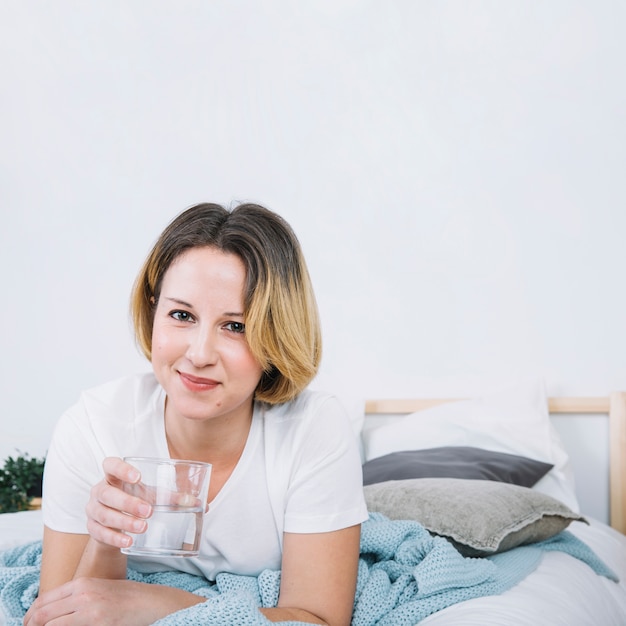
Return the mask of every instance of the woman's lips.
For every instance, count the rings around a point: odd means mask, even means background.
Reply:
[[[220,383],[212,379],[197,377],[187,373],[179,372],[180,379],[184,386],[191,391],[197,392],[206,391],[213,389]]]

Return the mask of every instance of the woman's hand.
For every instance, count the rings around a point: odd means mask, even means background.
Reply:
[[[139,626],[148,625],[176,611],[203,601],[203,598],[181,590],[160,585],[140,583],[126,580],[115,580],[92,578],[78,578],[39,596],[25,615],[24,626],[41,626],[51,623],[60,623],[75,626],[110,626]]]
[[[132,466],[117,457],[104,458],[103,467],[106,477],[92,488],[89,501],[86,507],[87,519],[87,528],[92,538],[100,543],[119,548],[129,547],[132,543],[132,538],[125,532],[138,533],[146,532],[147,524],[146,520],[152,513],[152,507],[145,499],[125,493],[122,488],[122,482],[138,483],[140,479],[139,472]]]
[[[44,527],[43,548],[40,584],[42,593],[53,589],[74,578],[83,577],[95,577],[105,579],[126,579],[126,556],[118,550],[132,544],[132,539],[126,532],[144,532],[147,525],[146,518],[150,516],[152,508],[144,499],[127,494],[121,488],[123,482],[139,483],[140,477],[138,471],[121,459],[110,457],[103,461],[105,478],[93,487],[86,507],[88,535],[60,532]]]

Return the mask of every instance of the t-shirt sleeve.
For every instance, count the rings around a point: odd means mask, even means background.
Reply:
[[[164,398],[162,390],[151,372],[118,379],[82,392],[78,402],[62,415],[55,428],[45,462],[42,506],[44,524],[54,530],[71,533],[87,533],[85,508],[89,500],[91,487],[104,478],[102,463],[105,457],[115,456],[122,457],[132,454],[139,456],[162,456],[168,454],[163,425],[163,410]]]
[[[293,440],[292,463],[286,496],[284,527],[285,532],[302,533],[328,532],[361,523],[368,517],[363,494],[361,461],[357,443],[344,408],[334,396],[325,396],[320,399],[314,396],[304,412],[306,416]]]
[[[54,531],[83,534],[87,534],[85,507],[89,499],[91,487],[104,477],[101,466],[104,455],[90,429],[88,420],[84,419],[84,408],[80,402],[62,416],[55,427],[45,463],[43,487],[43,523]]]

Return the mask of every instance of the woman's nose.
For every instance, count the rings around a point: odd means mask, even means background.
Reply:
[[[191,337],[188,346],[186,356],[195,367],[201,367],[215,363],[217,356],[217,339],[208,328],[198,327]]]

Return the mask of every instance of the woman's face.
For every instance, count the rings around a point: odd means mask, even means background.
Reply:
[[[253,394],[263,371],[249,349],[244,332],[244,301],[245,267],[238,256],[210,247],[196,247],[186,251],[175,260],[165,273],[155,313],[152,337],[152,364],[156,377],[167,393],[167,417],[201,420],[222,417],[250,416]]]

